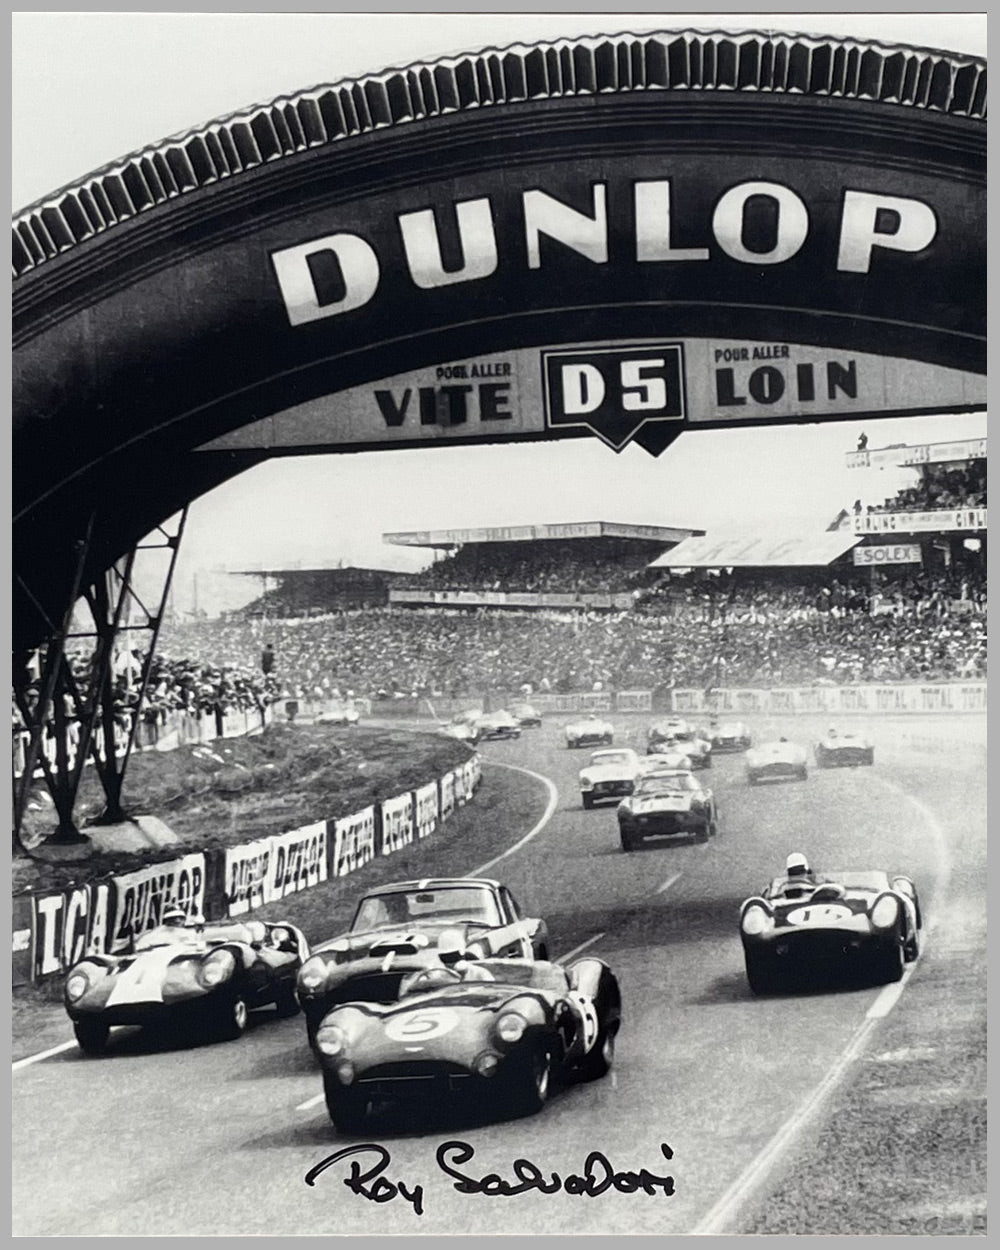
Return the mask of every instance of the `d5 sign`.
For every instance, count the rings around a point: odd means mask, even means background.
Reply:
[[[646,422],[672,422],[680,428],[685,418],[683,345],[676,343],[542,353],[546,417],[549,427],[585,426],[616,450],[620,450]]]

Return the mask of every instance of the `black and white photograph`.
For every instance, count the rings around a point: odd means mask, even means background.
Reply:
[[[986,1192],[986,13],[267,11],[19,12],[12,15],[12,1230],[15,1237],[727,1235],[986,1236]]]

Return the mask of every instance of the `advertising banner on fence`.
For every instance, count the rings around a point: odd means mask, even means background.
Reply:
[[[320,883],[328,879],[327,856],[327,821],[319,821],[294,831],[272,837],[269,871],[270,885],[270,901],[277,900]]]
[[[442,820],[447,819],[455,809],[455,796],[454,777],[453,773],[449,773],[440,779],[440,815]]]
[[[929,532],[978,531],[987,529],[987,507],[918,511],[881,512],[855,515],[851,519],[854,534],[897,532],[904,533]]]
[[[30,982],[33,978],[32,954],[33,922],[33,900],[28,894],[13,897],[12,904],[12,986],[18,986]]]
[[[421,839],[431,835],[437,827],[439,812],[439,789],[436,781],[420,787],[414,792],[416,815],[417,836]]]
[[[375,857],[375,806],[369,806],[356,814],[334,820],[333,853],[333,877],[346,876]]]
[[[224,900],[228,916],[238,916],[263,905],[269,901],[271,846],[272,839],[265,838],[249,843],[225,849]]]
[[[34,933],[32,979],[66,970],[86,954],[102,952],[112,949],[113,933],[109,931],[112,890],[116,883],[112,881],[79,886],[57,893],[33,898],[32,922]]]
[[[414,841],[413,802],[412,793],[407,793],[384,801],[381,805],[382,833],[382,856],[388,855]]]
[[[167,905],[179,906],[190,917],[204,913],[205,899],[205,855],[199,851],[165,863],[161,863],[112,879],[114,902],[113,925],[106,948],[110,953],[127,949],[134,938],[158,925],[163,911]]]
[[[920,544],[899,544],[884,543],[854,548],[853,561],[856,566],[867,567],[889,564],[923,563]]]
[[[933,713],[984,712],[986,708],[986,681],[913,685],[826,686],[773,689],[716,689],[708,692],[698,689],[672,690],[671,710],[678,713],[864,713]]]

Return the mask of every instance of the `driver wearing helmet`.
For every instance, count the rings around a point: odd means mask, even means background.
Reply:
[[[817,880],[810,867],[806,856],[801,853],[791,853],[786,857],[785,874],[785,881],[783,887],[783,893],[786,898],[800,898],[810,894],[817,884]]]
[[[178,907],[169,907],[163,911],[161,918],[161,925],[164,927],[184,927],[187,921],[187,915],[185,911]]]

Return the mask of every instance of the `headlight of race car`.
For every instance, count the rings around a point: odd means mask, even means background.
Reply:
[[[306,990],[315,990],[325,983],[327,976],[327,962],[322,956],[313,956],[304,963],[300,969],[297,978],[299,987]]]
[[[509,1045],[517,1042],[523,1035],[527,1027],[527,1022],[522,1016],[515,1012],[507,1012],[498,1019],[496,1026],[497,1037],[504,1043]]]
[[[78,1001],[88,990],[97,970],[92,964],[82,964],[71,971],[65,986],[65,993],[68,1000],[72,1002]]]
[[[202,985],[208,988],[215,987],[230,977],[235,970],[236,964],[235,958],[231,952],[224,950],[217,950],[209,954],[202,963],[198,971],[198,977]]]
[[[770,917],[764,907],[754,904],[746,909],[741,919],[741,927],[743,932],[749,936],[756,936],[763,932],[770,922]]]
[[[895,924],[898,918],[899,912],[898,900],[893,895],[883,895],[874,905],[870,914],[872,924],[879,928],[888,928]]]
[[[587,774],[582,774],[579,779],[581,787],[591,787],[593,784],[593,778]]]
[[[344,1032],[338,1025],[321,1025],[316,1036],[316,1046],[323,1054],[334,1057],[343,1053],[346,1043],[346,1036]]]

